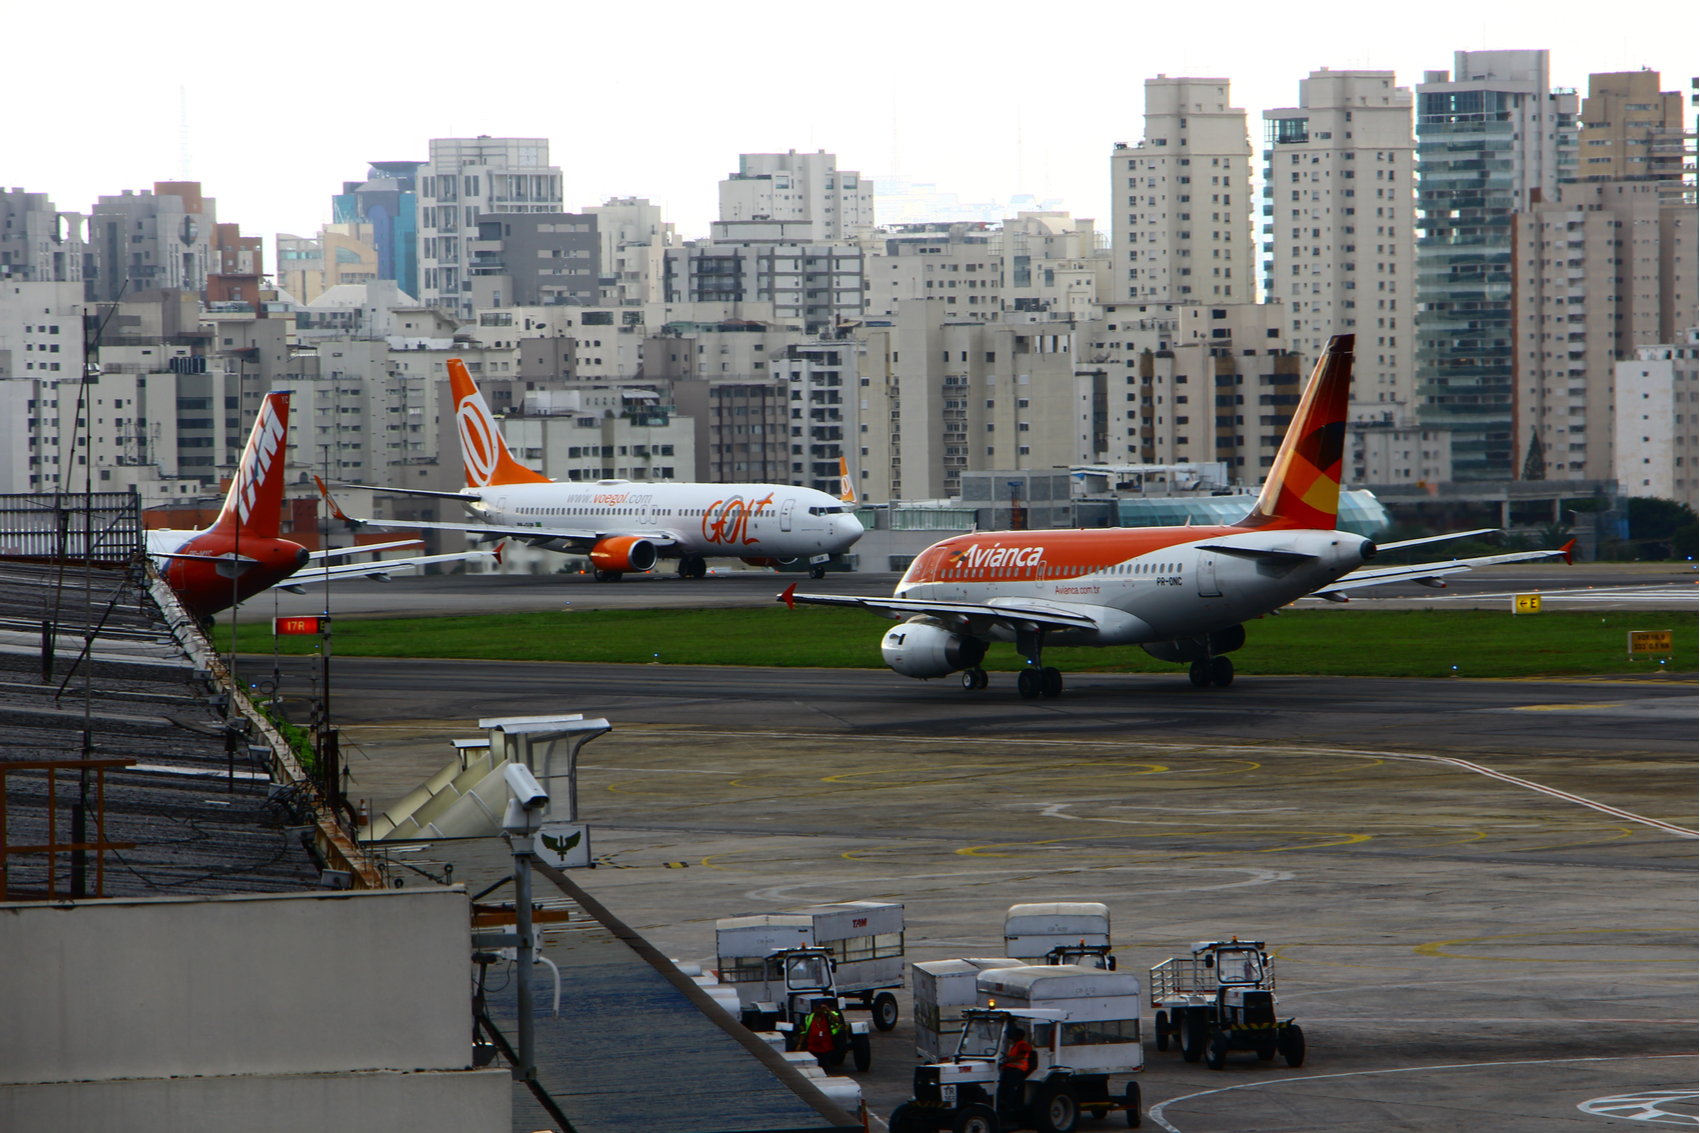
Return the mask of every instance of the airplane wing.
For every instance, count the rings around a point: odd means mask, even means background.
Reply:
[[[1466,572],[1479,567],[1515,562],[1530,561],[1562,556],[1567,563],[1571,562],[1575,540],[1571,540],[1559,549],[1512,553],[1430,563],[1357,570],[1326,586],[1312,595],[1334,601],[1345,601],[1342,591],[1401,582],[1412,582],[1444,589],[1441,578],[1447,575]]]
[[[385,543],[362,545],[310,552],[310,560],[317,561],[363,553],[384,551],[419,545],[420,540],[403,540]]]
[[[482,497],[475,493],[460,491],[455,492],[397,487],[384,487],[337,480],[328,481],[336,486],[362,488],[376,491],[384,495],[392,495],[397,494],[423,497],[462,500],[470,503],[479,502]],[[326,482],[315,475],[314,479],[319,484],[321,491],[325,491]]]
[[[430,529],[458,531],[473,535],[480,542],[515,539],[537,547],[557,542],[567,544],[562,550],[587,552],[603,539],[624,536],[639,536],[658,546],[671,546],[678,542],[673,536],[657,531],[590,531],[583,529],[566,530],[546,528],[542,526],[501,526],[484,523],[456,523],[437,521],[403,520],[386,521],[347,516],[341,509],[329,492],[324,481],[314,477],[332,515],[353,529],[369,526],[381,528],[412,529]],[[475,498],[456,493],[453,497],[469,503],[478,502]]]
[[[792,609],[797,604],[859,608],[890,618],[923,615],[933,616],[945,621],[981,625],[1001,624],[1018,629],[1097,629],[1098,621],[1085,614],[1050,605],[1016,599],[1000,599],[985,603],[811,594],[798,594],[794,584],[775,597]]]
[[[343,579],[353,577],[364,577],[388,583],[390,572],[401,569],[420,567],[428,564],[489,558],[500,562],[500,548],[495,551],[477,550],[339,565],[326,567],[308,567],[282,580],[275,586],[297,593],[304,593],[307,585],[327,579]]]
[[[1496,534],[1502,529],[1475,529],[1383,544],[1377,544],[1379,551],[1395,550],[1413,546],[1446,541],[1486,534]]]

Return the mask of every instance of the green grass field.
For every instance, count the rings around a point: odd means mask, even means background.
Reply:
[[[1657,660],[1627,660],[1626,631],[1673,628],[1677,652],[1665,668],[1684,674],[1697,670],[1695,617],[1672,611],[1596,614],[1561,612],[1513,618],[1509,613],[1470,610],[1378,611],[1303,610],[1248,622],[1246,645],[1232,656],[1240,673],[1492,678],[1573,675],[1627,675],[1661,669]],[[773,609],[648,610],[584,611],[336,622],[334,655],[623,663],[880,668],[878,642],[889,623],[857,610]],[[1101,649],[1048,648],[1046,661],[1066,671],[1178,672],[1179,666],[1158,662],[1136,646]],[[270,654],[276,640],[288,655],[317,653],[318,638],[273,637],[267,625],[243,625],[237,639],[241,652]],[[1011,645],[994,645],[985,668],[1004,672],[1021,667]],[[215,635],[222,646],[229,642],[227,631]]]

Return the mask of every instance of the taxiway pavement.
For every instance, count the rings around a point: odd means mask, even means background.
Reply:
[[[981,694],[876,672],[343,659],[335,663],[336,708],[357,793],[384,805],[443,764],[480,716],[580,711],[615,723],[581,755],[579,797],[600,867],[575,877],[669,955],[713,966],[713,919],[851,898],[904,901],[910,960],[999,954],[1002,911],[1020,900],[1099,900],[1111,905],[1120,964],[1138,973],[1196,940],[1231,934],[1267,940],[1276,957],[1282,1011],[1306,1027],[1310,1058],[1299,1070],[1238,1055],[1219,1073],[1147,1047],[1147,1127],[1190,1133],[1235,1130],[1603,1130],[1622,1098],[1695,1091],[1695,843],[1695,689],[1692,683],[1243,678],[1228,690],[1193,690],[1182,677],[1076,674],[1060,701],[1022,702],[1003,676]],[[860,1078],[877,1118],[907,1097],[914,1052],[907,993],[898,1030],[874,1038],[874,1067]],[[504,858],[483,843],[416,846],[413,862],[459,861],[454,878],[475,887],[499,877]],[[301,662],[289,661],[289,691],[304,691]]]

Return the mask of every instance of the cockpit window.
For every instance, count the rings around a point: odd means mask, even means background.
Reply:
[[[816,506],[808,509],[810,515],[827,515],[842,514],[845,510],[844,508],[835,506]]]

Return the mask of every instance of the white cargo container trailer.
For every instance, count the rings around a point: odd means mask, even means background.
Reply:
[[[940,1129],[1037,1129],[1049,1133],[1072,1133],[1082,1111],[1099,1118],[1116,1109],[1125,1112],[1130,1125],[1139,1126],[1142,1116],[1139,1086],[1132,1080],[1112,1094],[1109,1078],[1143,1070],[1140,980],[1134,975],[1075,965],[1032,965],[982,970],[975,976],[979,1006],[965,1011],[956,1051],[945,1060],[916,1068],[914,1099],[894,1111],[889,1122],[891,1133],[927,1133]],[[1037,1063],[1017,1092],[1000,1090],[1000,1070],[1018,1027],[1025,1030]]]
[[[1007,911],[1004,928],[1005,952],[1012,957],[1041,961],[1056,948],[1073,948],[1083,945],[1089,948],[1107,948],[1112,944],[1110,914],[1107,905],[1094,902],[1044,902],[1012,905]]]
[[[898,1022],[898,1002],[890,990],[902,987],[904,966],[904,906],[900,903],[861,901],[817,906],[792,914],[767,914],[719,919],[716,923],[716,950],[721,981],[734,987],[744,1007],[790,1019],[786,1004],[795,988],[789,988],[784,953],[799,949],[822,948],[832,959],[832,992],[849,1005],[871,1010],[875,1028],[889,1032]]]
[[[911,985],[917,1056],[924,1061],[933,1062],[954,1053],[961,1029],[964,1010],[978,1005],[977,975],[986,969],[1022,966],[1023,960],[1007,957],[991,958],[964,958],[923,962],[911,964]]]

